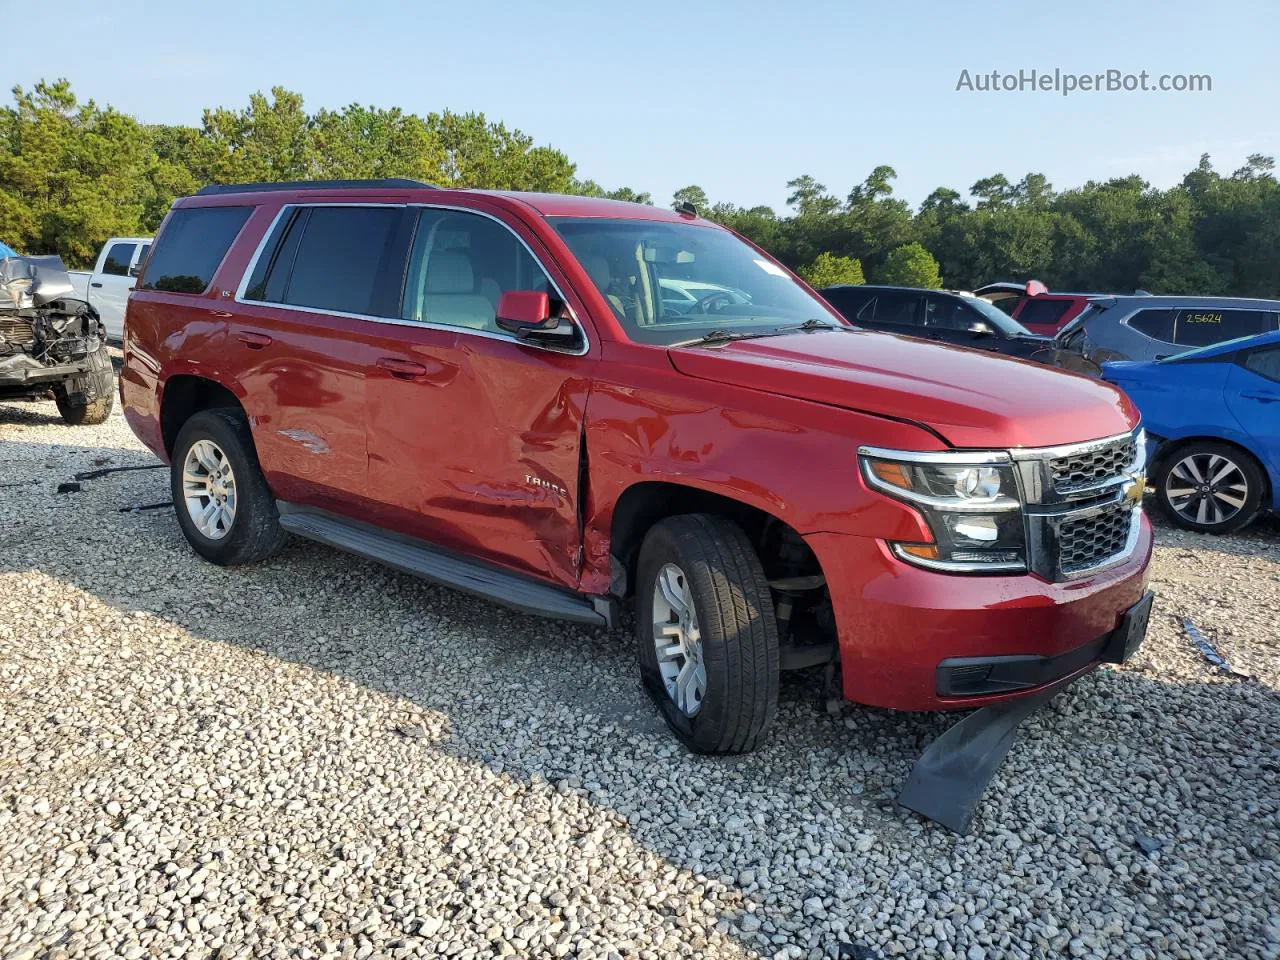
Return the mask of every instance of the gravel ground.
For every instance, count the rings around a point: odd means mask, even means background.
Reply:
[[[730,760],[689,756],[667,734],[636,680],[630,636],[539,621],[300,541],[260,567],[224,570],[202,562],[186,547],[169,509],[127,510],[169,499],[165,471],[143,470],[86,481],[80,493],[54,493],[77,470],[151,463],[118,414],[101,427],[65,428],[51,404],[0,405],[0,958],[71,957],[676,957],[1280,957],[1280,640],[1280,530],[1273,522],[1232,538],[1208,539],[1161,528],[1154,573],[1159,599],[1149,639],[1133,663],[1086,677],[1031,720],[988,793],[972,835],[961,839],[894,807],[893,798],[916,753],[950,721],[821,703],[820,677],[786,676],[775,736],[755,755]],[[1215,672],[1180,632],[1187,615],[1250,680]]]

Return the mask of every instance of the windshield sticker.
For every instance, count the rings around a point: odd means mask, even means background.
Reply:
[[[759,266],[762,270],[771,275],[785,278],[788,276],[785,270],[770,261],[756,258],[753,262]]]

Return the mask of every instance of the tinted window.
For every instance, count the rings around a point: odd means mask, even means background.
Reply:
[[[217,269],[251,212],[251,207],[208,207],[181,209],[171,214],[155,246],[141,282],[142,288],[168,292],[200,293],[207,289]]]
[[[1265,311],[1205,308],[1177,310],[1174,341],[1178,344],[1191,347],[1208,346],[1228,340],[1255,335],[1273,329],[1275,322],[1271,313]]]
[[[1256,373],[1271,380],[1280,382],[1280,346],[1271,348],[1255,350],[1247,355],[1245,359],[1245,366]]]
[[[375,308],[374,301],[379,288],[379,271],[394,241],[401,211],[398,207],[312,207],[298,243],[292,269],[280,300],[285,303],[345,313],[370,314],[385,312]]]
[[[1170,309],[1149,309],[1140,311],[1127,321],[1130,327],[1153,339],[1165,342],[1173,342],[1174,319],[1175,311]]]
[[[140,249],[136,260],[136,264],[139,268],[144,263],[150,249],[150,243],[147,244],[143,244]]]
[[[502,224],[481,215],[463,212],[426,209],[421,212],[406,277],[402,314],[403,319],[497,332],[496,309],[502,293],[515,290],[555,293],[545,273],[517,237]],[[679,296],[672,291],[664,291],[663,297]]]
[[[1070,307],[1071,302],[1064,300],[1047,300],[1030,298],[1025,303],[1017,318],[1019,322],[1025,325],[1032,324],[1057,324]]]
[[[110,247],[103,265],[102,272],[109,275],[126,276],[136,247],[134,243],[117,243]]]
[[[279,220],[268,241],[259,254],[244,295],[246,299],[260,301],[279,302],[283,299],[285,287],[292,269],[298,245],[310,212],[307,207],[287,211]]]
[[[856,287],[831,287],[820,291],[821,295],[846,318],[853,320],[861,308],[874,294]]]
[[[953,331],[968,331],[970,327],[982,319],[962,301],[947,297],[930,296],[925,299],[926,309],[925,326],[933,329]]]
[[[891,292],[880,292],[858,312],[857,321],[886,325],[913,326],[920,325],[921,320],[917,308],[921,298],[918,294]]]

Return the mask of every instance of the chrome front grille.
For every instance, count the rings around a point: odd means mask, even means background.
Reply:
[[[1123,561],[1136,549],[1140,524],[1145,453],[1137,433],[1059,447],[1010,451],[1018,471],[1025,508],[1029,570],[1049,581],[1062,581],[1087,575]]]
[[[1050,460],[1049,464],[1054,490],[1065,495],[1089,489],[1122,476],[1132,467],[1135,456],[1135,444],[1131,436]]]
[[[35,338],[33,325],[31,321],[16,317],[0,315],[0,338],[9,343],[23,345],[28,345],[34,342]]]
[[[1126,503],[1108,506],[1096,513],[1062,521],[1058,527],[1058,566],[1063,575],[1069,576],[1086,571],[1124,552],[1134,520],[1133,508]]]

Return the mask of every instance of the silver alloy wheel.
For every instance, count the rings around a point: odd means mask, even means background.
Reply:
[[[667,693],[680,711],[687,717],[694,717],[701,708],[707,685],[706,669],[703,657],[703,646],[694,603],[687,577],[679,566],[669,563],[661,568],[655,581],[653,600],[653,637],[658,665]]]
[[[1196,453],[1185,457],[1177,463],[1169,473],[1165,482],[1165,495],[1171,507],[1188,522],[1203,526],[1222,524],[1235,516],[1246,504],[1249,493],[1247,477],[1238,464],[1218,453]]]
[[[235,477],[228,459],[222,449],[211,440],[202,439],[195,442],[188,451],[183,464],[182,483],[184,502],[190,518],[202,535],[213,540],[221,539],[229,533],[235,519],[237,503]]]

